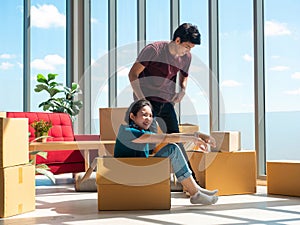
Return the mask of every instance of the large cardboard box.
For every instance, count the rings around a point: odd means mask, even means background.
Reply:
[[[126,124],[124,120],[126,111],[127,111],[127,108],[99,108],[100,129],[100,136],[101,140],[115,140],[118,132],[118,130],[121,124]]]
[[[300,160],[284,160],[278,161],[267,161],[267,190],[268,194],[276,194],[294,196],[300,196]]]
[[[28,163],[29,162],[28,139],[28,118],[0,118],[0,168],[2,168],[16,165]]]
[[[192,134],[199,131],[199,126],[197,125],[186,123],[184,124],[179,124],[179,132],[182,133],[190,133]]]
[[[241,148],[241,135],[239,131],[212,131],[211,134],[212,137],[215,138],[216,142],[216,147],[211,149],[213,150],[211,151],[217,151],[228,152],[239,151]]]
[[[195,173],[196,178],[199,184],[203,187],[210,189],[219,189],[218,195],[228,195],[239,194],[256,193],[256,162],[255,151],[224,152],[213,152],[205,153],[194,151],[189,151],[188,154],[192,169]]]
[[[170,188],[170,165],[169,158],[159,158],[155,157],[145,158],[121,158],[106,157],[102,158],[98,158],[96,179],[98,194],[98,210],[135,210],[158,209],[170,209],[171,205]]]
[[[19,165],[0,169],[0,217],[7,217],[31,211],[35,210],[35,166],[31,164],[26,164],[24,165]]]

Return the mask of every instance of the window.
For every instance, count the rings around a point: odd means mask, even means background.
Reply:
[[[22,111],[23,107],[23,50],[23,4],[23,0],[12,0],[10,1],[1,1],[0,14],[0,30],[2,31],[0,37],[0,97],[0,111]]]
[[[108,1],[104,0],[92,0],[91,3],[91,86],[91,102],[92,106],[91,113],[91,120],[92,127],[96,129],[91,131],[94,133],[99,134],[99,107],[108,107],[108,42]]]
[[[188,83],[186,94],[182,101],[180,105],[180,123],[190,123],[199,125],[201,132],[209,133],[209,79],[208,50],[208,10],[207,1],[201,0],[192,0],[188,4],[181,2],[180,7],[180,24],[185,23],[183,22],[191,23],[198,26],[199,31],[201,35],[201,45],[197,45],[191,50],[192,56],[192,62],[190,67]]]
[[[128,78],[128,74],[131,67],[135,61],[137,56],[137,0],[118,0],[117,3],[117,107],[128,107],[132,103],[133,99],[133,92]]]
[[[219,1],[219,45],[220,49],[219,54],[219,74],[220,96],[220,130],[224,130],[241,131],[241,148],[246,149],[253,150],[255,145],[254,142],[254,100],[253,49],[253,1],[226,0],[228,1]]]
[[[42,102],[48,99],[49,95],[46,93],[36,93],[34,90],[36,84],[36,76],[40,73],[46,76],[50,73],[58,74],[57,81],[66,85],[66,1],[44,0],[31,0],[31,61],[30,65],[31,69],[31,105],[30,107],[31,111],[41,111],[43,110],[37,106]]]
[[[290,0],[284,1],[284,5],[279,1],[265,0],[265,21],[264,25],[265,31],[265,58],[266,88],[265,100],[266,102],[266,160],[291,160],[300,159],[300,154],[299,150],[300,146],[298,133],[300,128],[300,96],[300,68],[299,64],[300,58],[300,44],[299,40],[300,32],[299,12],[300,8],[300,2],[296,0]]]
[[[148,42],[166,40],[166,41],[170,40],[170,1],[166,0],[152,0],[150,1],[146,1],[146,39]]]

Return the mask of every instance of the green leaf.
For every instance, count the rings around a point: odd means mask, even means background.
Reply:
[[[72,83],[72,91],[75,90],[79,89],[80,88],[79,84],[75,83]]]
[[[55,88],[51,88],[49,91],[50,96],[51,98],[57,94],[58,93],[63,92],[60,90]]]
[[[44,90],[46,90],[48,93],[48,86],[44,84],[37,84],[35,89],[33,90],[36,92],[40,92]]]
[[[48,82],[46,78],[41,74],[38,74],[37,76],[37,80],[38,82],[47,84]]]
[[[42,169],[50,171],[50,168],[45,164],[37,164],[36,167],[38,169]]]
[[[36,154],[42,157],[42,158],[47,159],[47,157],[48,153],[46,152],[41,151]]]
[[[56,183],[55,178],[53,174],[54,173],[52,173],[49,171],[45,169],[40,168],[36,168],[36,173],[44,175],[50,179],[54,184]]]
[[[48,76],[48,81],[54,80],[56,77],[57,76],[59,75],[57,74],[53,74],[49,73]]]

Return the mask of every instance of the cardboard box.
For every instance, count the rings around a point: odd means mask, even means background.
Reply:
[[[228,152],[239,151],[241,148],[241,135],[239,131],[212,131],[211,134],[212,137],[215,138],[217,146],[216,147],[211,149],[213,151],[217,151]]]
[[[155,157],[145,158],[121,158],[106,157],[102,158],[98,158],[97,167],[97,174],[96,179],[98,194],[98,210],[135,210],[158,209],[170,209],[171,205],[170,188],[170,165],[169,158],[159,158]]]
[[[182,133],[190,133],[192,134],[199,131],[199,126],[197,125],[185,123],[186,124],[179,124],[179,132]]]
[[[31,164],[24,164],[26,165],[21,165],[3,168],[0,169],[0,217],[7,217],[31,211],[35,210],[35,166]]]
[[[28,137],[28,118],[0,118],[0,168],[24,164],[29,162],[29,157],[28,144],[29,142]]]
[[[6,112],[0,112],[0,117],[2,118],[6,118]]]
[[[100,129],[100,136],[101,140],[115,140],[118,132],[118,130],[121,124],[126,124],[124,120],[126,111],[127,111],[127,108],[99,108]]]
[[[219,190],[218,195],[224,195],[241,194],[256,193],[256,160],[255,151],[224,152],[213,152],[205,153],[194,151],[188,152],[188,154],[192,168],[195,173],[197,181],[201,186],[211,190],[215,189]]]
[[[276,194],[294,196],[300,196],[300,160],[284,160],[280,161],[267,161],[267,190],[268,194]]]

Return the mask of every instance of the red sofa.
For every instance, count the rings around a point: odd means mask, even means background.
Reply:
[[[31,141],[35,138],[34,133],[34,129],[29,125],[33,122],[37,120],[51,121],[53,125],[49,132],[49,136],[52,137],[47,139],[48,142],[55,141],[73,141],[100,140],[100,135],[75,135],[73,129],[72,122],[69,115],[65,113],[58,113],[36,112],[6,112],[6,118],[28,118],[28,126],[30,134],[29,141]],[[37,155],[36,162],[38,164],[44,163],[48,165],[50,169],[53,174],[72,173],[82,172],[86,170],[85,169],[84,159],[81,151],[70,151],[63,150],[61,151],[49,151],[48,153],[47,160]]]

